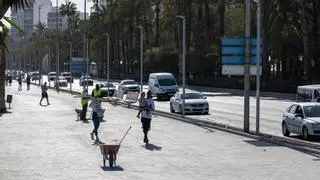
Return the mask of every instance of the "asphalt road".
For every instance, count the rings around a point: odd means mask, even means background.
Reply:
[[[213,122],[220,123],[240,128],[243,128],[244,100],[243,96],[235,95],[230,93],[224,92],[202,92],[207,96],[207,100],[209,103],[209,115],[187,115],[197,119]],[[281,126],[282,118],[282,111],[290,105],[294,101],[289,98],[284,97],[282,98],[278,98],[267,96],[263,96],[265,97],[261,97],[260,106],[260,131],[269,134],[282,136]],[[255,132],[256,128],[256,98],[251,96],[250,101],[250,130]],[[156,109],[166,112],[170,113],[169,101],[156,101]],[[83,88],[79,86],[79,80],[75,79],[71,89],[81,92]],[[93,86],[89,86],[89,93],[95,87]],[[144,85],[144,92],[149,88]],[[64,89],[70,89],[69,85],[68,87],[61,87]],[[94,84],[100,82],[98,81],[94,81]],[[44,77],[44,81],[46,81],[46,77]]]

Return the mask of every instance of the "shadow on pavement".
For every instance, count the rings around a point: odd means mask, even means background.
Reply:
[[[154,150],[161,151],[162,149],[162,147],[154,145],[155,144],[148,143],[150,144],[146,144],[145,147],[147,150],[154,151]]]
[[[314,157],[317,158],[312,160],[314,161],[320,161],[320,150],[315,149],[311,149],[304,147],[302,147],[286,143],[276,142],[269,142],[265,140],[261,139],[257,139],[253,140],[245,140],[243,141],[249,144],[253,145],[257,147],[284,147],[303,153]],[[266,151],[266,149],[263,150]]]
[[[309,137],[309,139],[307,141],[311,142],[312,144],[312,142],[316,143],[320,143],[320,138],[316,136],[313,136]],[[301,140],[305,141],[302,136],[296,135],[291,135],[290,138]]]
[[[110,167],[104,166],[100,166],[103,171],[124,171],[124,169],[120,166]]]
[[[5,114],[11,114],[13,112],[10,111],[8,111],[4,113],[0,113],[0,117],[1,117]]]
[[[274,147],[279,146],[278,144],[274,144],[259,140],[242,140],[245,142],[252,145],[259,147]]]

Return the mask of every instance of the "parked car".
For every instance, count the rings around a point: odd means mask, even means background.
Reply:
[[[33,71],[35,72],[31,72],[31,81],[39,80],[40,78],[40,73],[37,71]]]
[[[48,75],[48,81],[54,81],[57,75],[56,72],[49,72]]]
[[[83,86],[88,84],[88,86],[93,86],[93,81],[91,77],[92,76],[86,75],[85,76],[81,76],[79,83],[79,86]]]
[[[312,84],[314,85],[310,85],[298,86],[297,90],[296,101],[299,102],[320,102],[320,84]]]
[[[168,100],[178,91],[179,91],[177,83],[175,77],[170,73],[150,73],[149,76],[148,87],[152,94],[152,96],[157,97],[157,99],[164,98],[168,99]]]
[[[190,91],[192,90],[185,92],[185,112],[186,114],[197,113],[208,114],[209,112],[209,105],[204,95],[197,91]],[[176,113],[174,112],[182,113],[182,107],[183,99],[184,97],[182,92],[176,92],[174,96],[170,98],[170,109],[171,113]]]
[[[109,96],[114,96],[113,95],[115,91],[116,89],[116,88],[112,83],[108,83],[110,84],[108,85],[107,81],[106,83],[100,83],[100,88],[102,92],[102,96],[105,97],[107,97],[108,95],[108,86],[109,88]]]
[[[302,103],[295,103],[290,106],[284,110],[283,115],[282,128],[282,132],[284,136],[288,136],[292,133],[300,135],[302,135],[304,139],[308,139],[310,135],[315,135],[319,136],[320,134],[320,103],[314,102],[306,102]]]
[[[69,84],[68,83],[65,77],[61,76],[57,76],[59,77],[56,77],[54,86],[56,87],[58,83],[59,87],[65,87]]]
[[[123,80],[119,83],[118,88],[118,90],[122,90],[125,93],[130,92],[128,91],[133,92],[140,92],[140,90],[139,86],[137,82],[133,80]]]
[[[63,72],[62,71],[61,76],[64,76],[69,83],[73,83],[73,79],[72,74],[71,72]]]

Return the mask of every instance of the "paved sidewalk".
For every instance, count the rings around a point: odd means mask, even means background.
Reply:
[[[150,146],[146,148],[142,142],[142,135],[140,122],[136,118],[137,111],[119,106],[116,107],[106,103],[102,105],[106,109],[105,118],[106,122],[101,124],[100,137],[103,142],[114,143],[121,139],[127,129],[131,124],[132,128],[120,148],[117,163],[120,167],[112,168],[102,168],[102,157],[98,146],[94,145],[88,133],[92,130],[92,124],[76,121],[74,108],[80,106],[79,97],[74,97],[70,95],[49,90],[49,96],[51,105],[44,107],[39,106],[40,88],[36,86],[31,86],[31,91],[27,92],[24,85],[22,93],[17,91],[17,83],[11,87],[6,87],[6,93],[13,94],[12,113],[0,116],[0,179],[6,180],[17,179],[58,179],[85,179],[135,179],[139,180],[150,179],[176,180],[183,179],[212,179],[216,180],[255,179],[259,180],[280,179],[300,180],[305,179],[318,179],[319,165],[319,157],[300,152],[292,149],[218,131],[199,127],[162,117],[155,117],[153,121],[150,136]]]

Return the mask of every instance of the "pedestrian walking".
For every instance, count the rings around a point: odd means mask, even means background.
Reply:
[[[8,86],[9,82],[9,77],[7,73],[5,76],[5,85]]]
[[[93,131],[90,134],[92,140],[94,140],[94,134],[96,138],[96,140],[94,141],[99,142],[98,131],[100,125],[101,117],[104,115],[100,112],[102,111],[101,107],[101,103],[99,99],[97,98],[93,98],[91,103],[92,111],[92,119],[94,127]]]
[[[95,89],[93,89],[91,94],[92,96],[92,98],[101,98],[102,96],[102,92],[100,88],[99,84],[96,84]]]
[[[47,105],[50,105],[48,97],[48,95],[47,90],[48,92],[47,82],[45,82],[41,87],[42,94],[41,99],[39,104],[42,106],[42,101],[45,97],[47,101]]]
[[[21,91],[22,91],[22,77],[20,75],[18,78],[18,85],[19,83],[18,90]]]
[[[137,115],[137,118],[140,119],[140,115],[142,111],[145,106],[144,102],[145,98],[145,92],[141,92],[140,97],[138,101],[139,105],[139,111]]]
[[[10,74],[8,78],[9,83],[10,87],[12,83],[12,76]]]
[[[30,77],[31,76],[27,75],[26,82],[27,86],[27,90],[30,90],[30,83],[31,85]]]
[[[148,134],[149,130],[150,132],[150,128],[152,117],[152,111],[154,111],[155,107],[154,102],[152,98],[151,91],[148,91],[147,93],[147,97],[144,101],[144,107],[142,109],[141,115],[141,119],[142,127],[144,135],[144,138],[143,143],[144,141],[147,145],[149,143]]]
[[[88,92],[87,88],[84,88],[82,93],[81,94],[81,102],[82,108],[81,115],[80,119],[83,120],[87,120],[86,117],[87,110],[88,106],[88,104],[90,97],[88,94]]]

